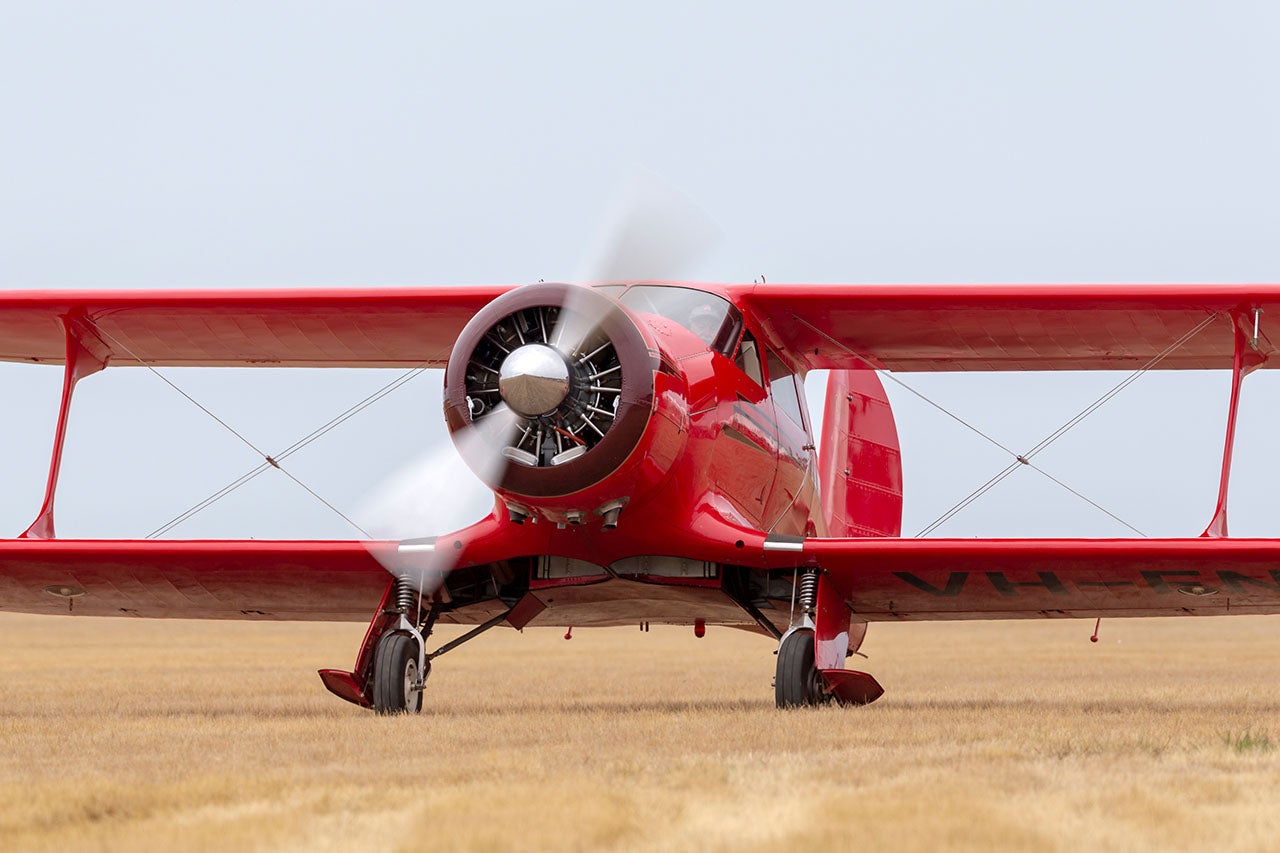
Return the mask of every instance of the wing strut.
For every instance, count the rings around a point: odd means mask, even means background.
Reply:
[[[89,321],[81,315],[63,315],[60,320],[64,328],[66,353],[63,385],[46,490],[42,506],[35,520],[18,538],[55,539],[54,518],[54,503],[72,398],[76,384],[81,379],[104,369],[110,350],[98,337]]]
[[[1260,339],[1260,322],[1261,308],[1255,307],[1250,311],[1232,311],[1231,316],[1234,324],[1235,336],[1231,390],[1219,490],[1215,512],[1202,537],[1227,537],[1227,502],[1237,415],[1243,378],[1266,362],[1272,351],[1269,345],[1264,353]]]

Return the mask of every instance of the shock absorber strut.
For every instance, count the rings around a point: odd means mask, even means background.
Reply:
[[[408,614],[414,606],[415,590],[407,575],[402,575],[397,578],[396,587],[396,606],[398,611],[403,614]]]
[[[818,579],[818,571],[810,569],[802,573],[799,582],[798,598],[802,615],[812,618],[815,611]]]

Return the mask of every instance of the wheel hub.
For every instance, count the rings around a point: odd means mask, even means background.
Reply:
[[[422,688],[418,680],[418,668],[415,660],[410,659],[406,662],[404,674],[404,693],[406,706],[406,710],[413,710],[414,701],[416,693],[420,692]]]

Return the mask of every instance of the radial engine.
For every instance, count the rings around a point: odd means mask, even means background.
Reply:
[[[466,325],[453,349],[445,374],[444,409],[450,434],[468,466],[503,499],[512,522],[543,519],[560,524],[600,523],[606,530],[617,526],[626,506],[652,495],[682,454],[688,433],[688,415],[682,374],[644,326],[611,297],[590,288],[558,284],[537,284],[511,291],[488,304]]]

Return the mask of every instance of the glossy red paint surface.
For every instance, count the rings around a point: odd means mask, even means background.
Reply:
[[[88,594],[74,598],[75,614],[188,618],[349,620],[367,621],[387,585],[388,577],[375,555],[395,549],[395,543],[338,541],[274,541],[56,540],[0,540],[0,609],[35,613],[66,614],[69,610],[67,599],[44,591],[51,584],[83,588]]]
[[[853,367],[851,350],[893,370],[966,370],[1135,369],[1213,313],[1220,319],[1160,365],[1161,369],[1230,368],[1234,351],[1229,312],[1264,309],[1259,350],[1270,354],[1279,338],[1267,320],[1280,314],[1280,285],[1269,283],[1234,284],[816,285],[796,284],[688,284],[727,296],[758,322],[766,337],[805,369]],[[458,334],[471,316],[511,286],[438,288],[119,291],[16,291],[0,294],[0,360],[61,364],[65,354],[60,318],[79,311],[100,330],[112,364],[136,363],[134,356],[156,365],[396,366],[443,365]]]
[[[883,695],[884,690],[874,677],[866,673],[856,671],[839,669],[830,669],[819,672],[827,690],[833,695],[840,704],[849,705],[863,705],[871,703]]]
[[[691,418],[696,442],[710,449],[701,458],[704,473],[698,478],[714,489],[710,500],[719,504],[725,517],[740,525],[762,529],[766,523],[766,511],[778,465],[778,442],[773,425],[775,421],[774,409],[763,388],[722,355],[715,354],[705,358],[687,358],[680,363],[689,383]]]
[[[568,494],[532,495],[504,482],[497,484],[501,499],[532,512],[542,523],[503,527],[494,542],[509,555],[550,554],[605,566],[629,557],[655,554],[751,565],[763,562],[762,542],[766,532],[800,535],[811,529],[811,510],[817,505],[816,459],[807,425],[777,410],[768,391],[773,378],[793,382],[789,373],[771,378],[767,366],[758,382],[682,326],[658,315],[635,312],[630,315],[654,356],[643,378],[652,402],[647,425],[626,461],[599,479]],[[603,530],[598,511],[607,501],[626,499],[617,530]],[[576,477],[573,461],[563,466],[566,481]],[[450,417],[462,418],[463,403],[455,400]],[[586,519],[579,526],[566,522],[575,512]],[[518,307],[526,304],[513,294],[503,300]],[[580,460],[588,464],[595,448]],[[754,332],[753,321],[747,317],[747,330]],[[555,467],[540,473],[555,477]]]
[[[20,537],[46,539],[55,537],[54,510],[63,452],[74,390],[80,380],[105,368],[105,355],[93,351],[81,339],[88,339],[93,342],[92,336],[85,333],[78,317],[72,315],[61,318],[65,339],[64,379],[55,431],[51,460],[44,499],[37,517]]]
[[[66,352],[61,317],[78,315],[102,356],[113,366],[146,363],[156,366],[414,367],[424,365],[443,367],[456,338],[470,317],[511,286],[451,288],[120,291],[15,291],[0,293],[0,361],[62,364]]]
[[[901,454],[896,426],[888,398],[876,373],[869,369],[833,371],[829,377],[823,425],[821,468],[822,514],[826,535],[834,537],[899,536],[901,532],[903,497]]]
[[[336,695],[365,707],[371,707],[373,703],[367,690],[374,662],[377,645],[383,634],[397,622],[398,618],[389,605],[395,588],[391,578],[384,578],[384,591],[360,646],[351,672],[319,670],[320,675],[327,688]]]
[[[340,698],[366,708],[372,707],[372,702],[368,697],[362,685],[353,673],[340,670],[328,669],[322,669],[318,671],[323,683],[328,690]]]
[[[1260,316],[1251,317],[1240,312],[1234,312],[1232,316],[1235,325],[1234,350],[1232,369],[1232,380],[1220,481],[1220,486],[1214,514],[1203,535],[1207,537],[1227,537],[1227,509],[1230,477],[1237,416],[1241,394],[1243,378],[1255,369],[1264,365],[1269,358],[1256,349],[1257,341],[1251,338],[1250,322],[1260,321]]]
[[[1259,346],[1263,353],[1273,352],[1280,333],[1269,320],[1280,307],[1280,285],[1272,283],[1209,284],[829,285],[727,285],[723,288],[744,310],[760,318],[772,340],[793,354],[808,369],[849,367],[856,354],[893,371],[1103,370],[1140,368],[1210,316],[1217,319],[1160,364],[1159,369],[1230,369],[1233,355],[1232,311],[1264,310]]]
[[[828,575],[822,574],[819,579],[814,617],[814,643],[815,665],[819,670],[842,669],[848,652],[857,647],[850,641],[851,611],[843,599],[840,589],[836,587]]]

